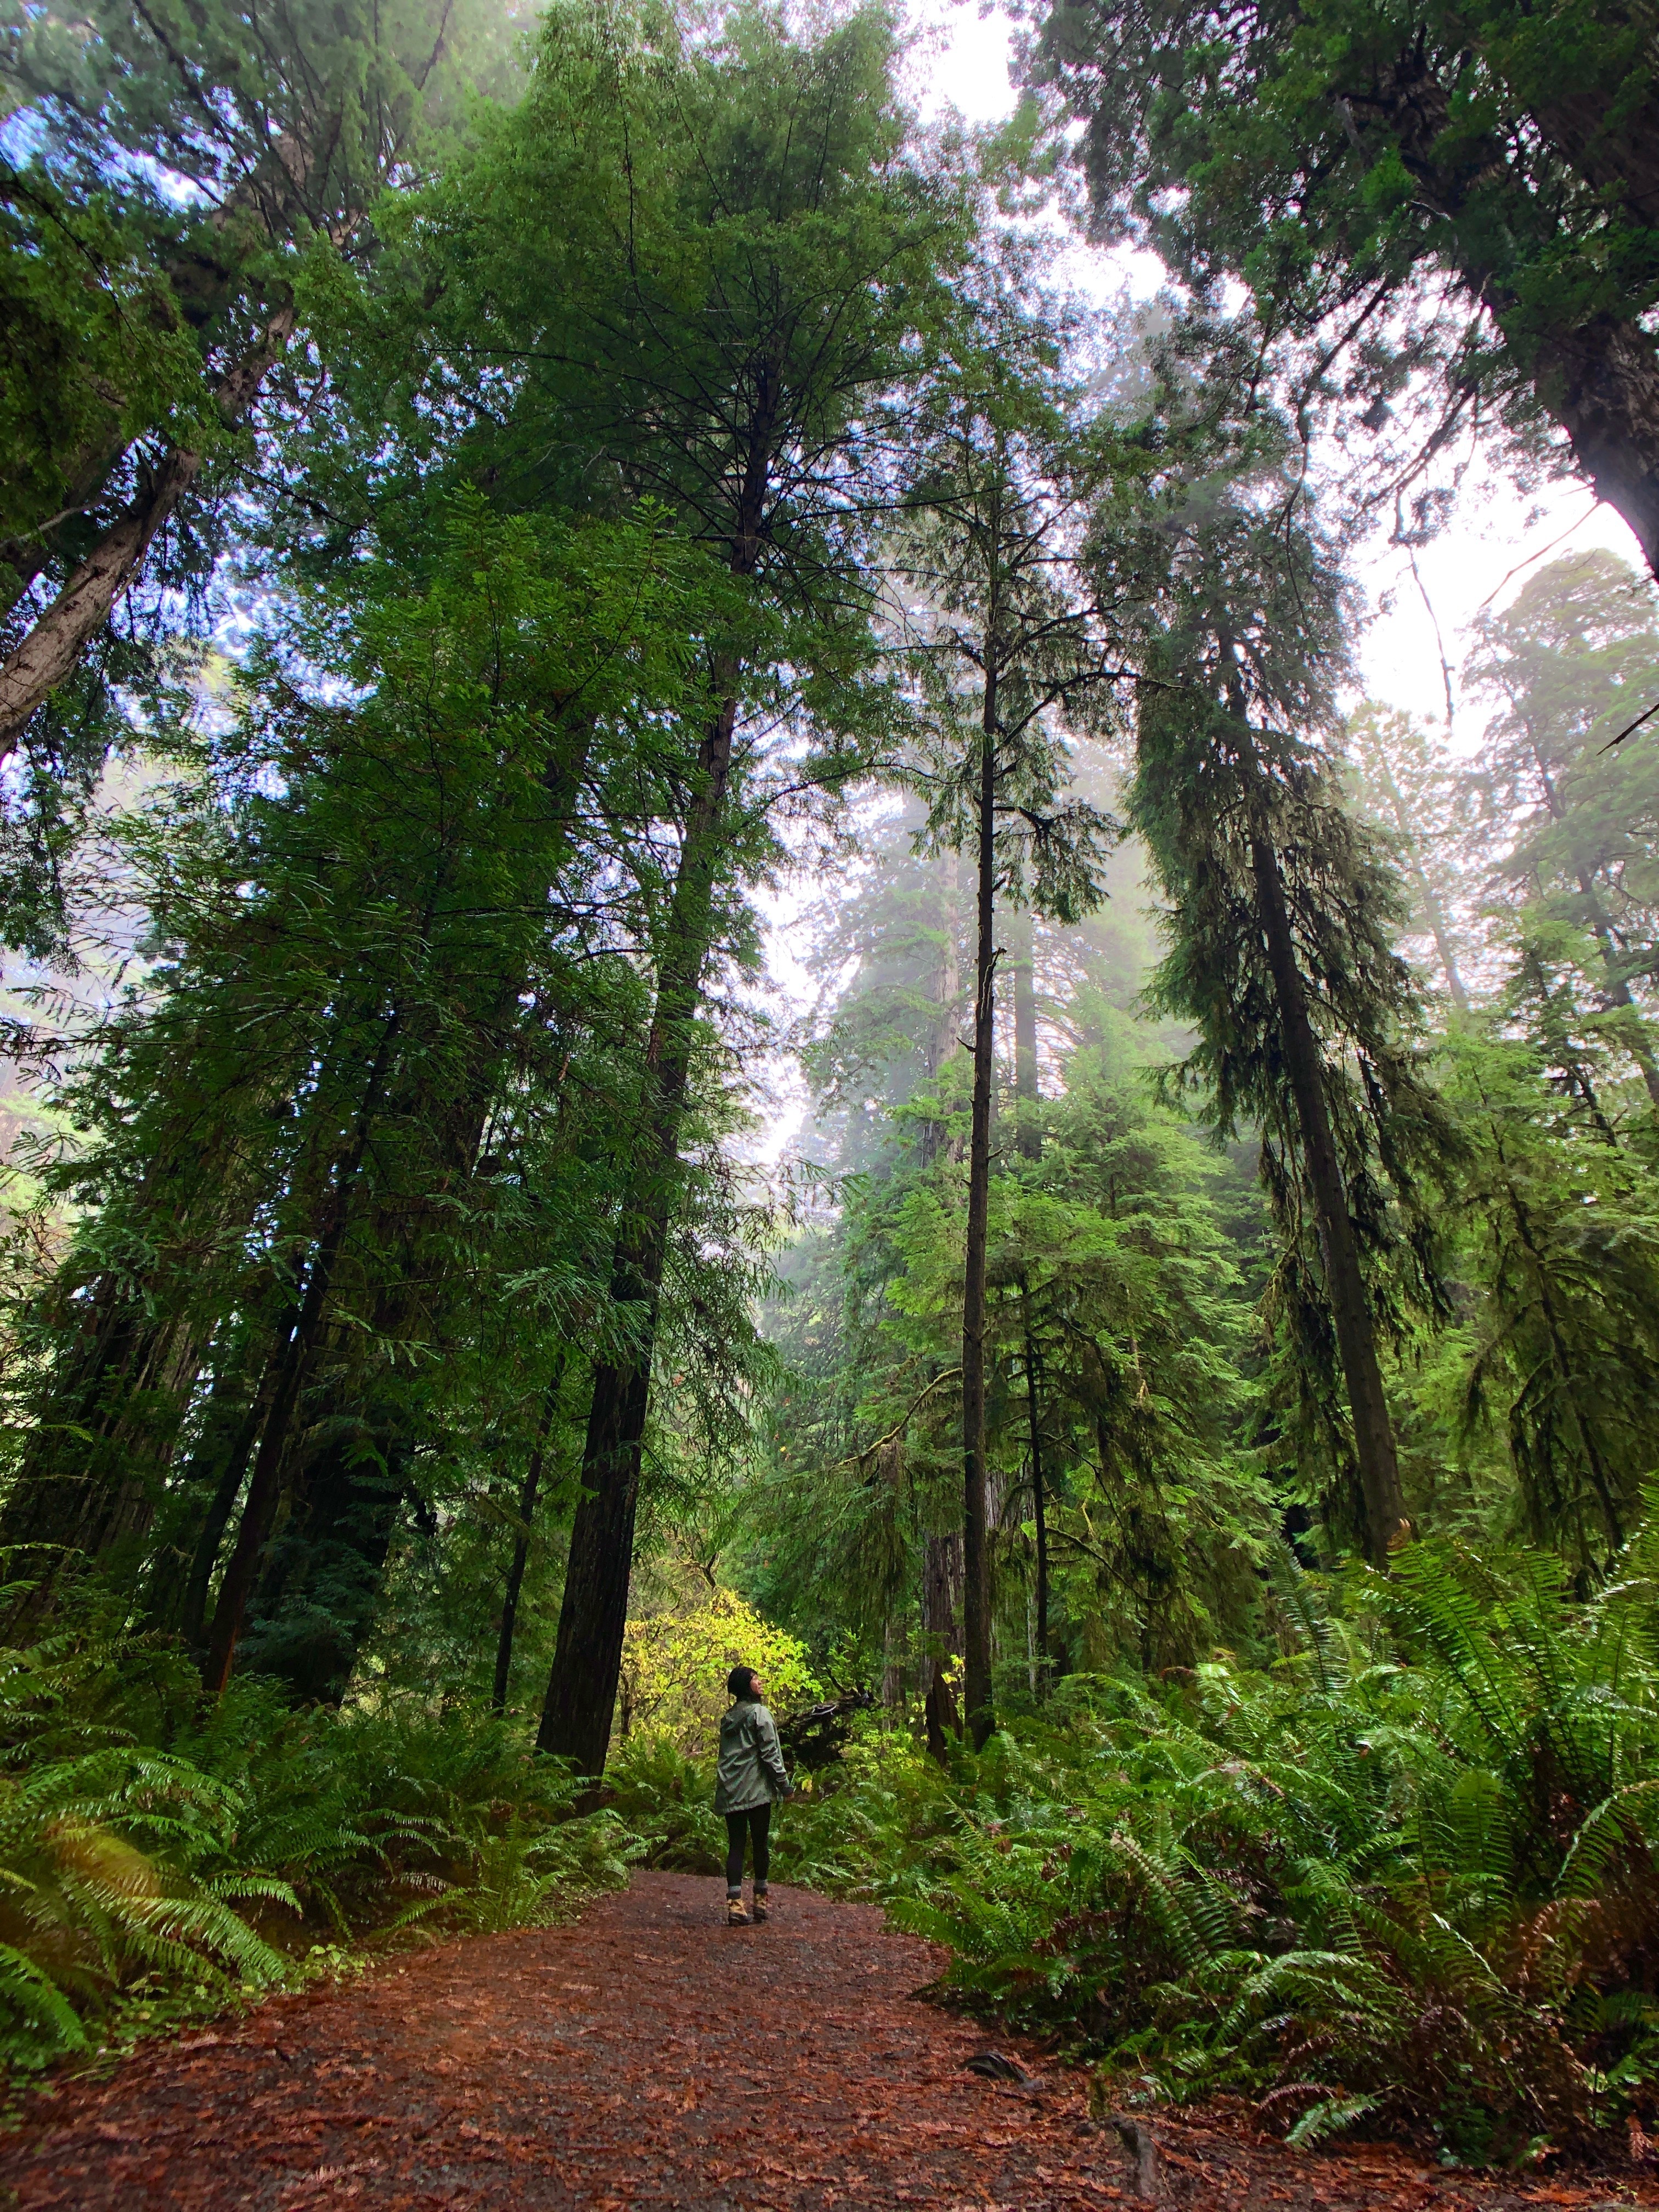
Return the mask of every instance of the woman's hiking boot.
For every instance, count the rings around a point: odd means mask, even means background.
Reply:
[[[728,1899],[727,1906],[727,1925],[734,1927],[749,1925],[749,1914],[745,1911],[741,1898]]]
[[[757,1892],[753,1898],[752,1917],[755,1924],[763,1924],[769,1918],[768,1900],[765,1893]]]

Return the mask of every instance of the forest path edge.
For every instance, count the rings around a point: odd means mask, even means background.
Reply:
[[[223,2212],[223,2208],[396,2207],[399,2212],[692,2206],[723,2212],[854,2205],[939,2207],[939,2212],[1055,2212],[1137,2200],[1137,2165],[1114,2128],[1089,2118],[1085,2075],[917,1996],[942,1970],[944,1954],[887,1928],[878,1908],[778,1888],[768,1927],[728,1929],[717,1881],[643,1872],[569,1924],[449,1942],[383,1964],[365,1980],[271,2000],[236,2023],[149,2048],[103,2080],[60,2081],[30,2097],[18,2133],[0,2142],[0,2203],[24,2212]],[[1447,2173],[1391,2145],[1301,2154],[1261,2136],[1243,2106],[1152,2117],[1163,2204],[1248,2212],[1295,2207],[1506,2208],[1659,2203],[1659,2182],[1632,2173],[1561,2179]],[[980,2078],[964,2062],[994,2043],[1035,2077],[1024,2087]]]

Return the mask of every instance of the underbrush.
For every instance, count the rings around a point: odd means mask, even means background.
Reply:
[[[1103,2062],[1115,2100],[1243,2091],[1302,2143],[1363,2121],[1434,2136],[1449,2160],[1513,2161],[1650,2121],[1659,2093],[1659,1543],[1651,1528],[1626,1553],[1620,1579],[1586,1606],[1573,1604],[1553,1562],[1534,1557],[1498,1565],[1450,1546],[1415,1547],[1389,1579],[1364,1574],[1323,1590],[1284,1560],[1279,1589],[1285,1656],[1263,1671],[1223,1658],[1158,1681],[1091,1678],[1063,1684],[1042,1717],[1018,1720],[945,1775],[905,1735],[871,1733],[854,1748],[838,1788],[789,1808],[774,1863],[780,1878],[884,1902],[896,1922],[949,1948],[954,1993]]]
[[[400,1698],[334,1711],[290,1710],[271,1685],[251,1677],[209,1706],[176,1647],[80,1631],[31,1650],[0,1650],[0,2060],[14,2073],[65,2057],[125,2049],[143,2033],[344,1967],[420,1923],[434,1932],[487,1931],[549,1920],[625,1876],[635,1846],[613,1814],[573,1817],[574,1785],[562,1769],[528,1753],[520,1731],[477,1711]]]
[[[1323,1584],[1282,1559],[1274,1595],[1280,1656],[1261,1668],[1225,1656],[1159,1679],[1078,1677],[945,1771],[878,1717],[775,1825],[777,1879],[884,1904],[899,1923],[946,1947],[951,1992],[1101,2064],[1114,2101],[1241,2091],[1298,2142],[1363,2124],[1434,2136],[1449,2160],[1510,2161],[1652,2125],[1659,2087],[1659,1528],[1650,1522],[1598,1595],[1577,1604],[1548,1559],[1485,1559],[1453,1545],[1418,1545],[1387,1578],[1363,1572]],[[0,1659],[0,2056],[19,2067],[131,2041],[142,2031],[328,1971],[413,1928],[491,1930],[554,1917],[643,1863],[715,1875],[724,1851],[710,1770],[660,1740],[635,1738],[612,1759],[604,1811],[582,1813],[563,1770],[528,1753],[518,1727],[416,1699],[295,1713],[257,1680],[204,1706],[175,1652],[85,1636]]]

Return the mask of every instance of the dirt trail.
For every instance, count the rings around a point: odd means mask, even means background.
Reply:
[[[222,2208],[397,2207],[413,2212],[685,2206],[723,2212],[909,2205],[953,2212],[1057,2212],[1136,2201],[1137,2166],[1114,2132],[1088,2121],[1081,2081],[1006,2038],[994,2039],[1038,2076],[1026,2087],[981,2079],[963,2064],[994,2038],[912,1995],[943,1963],[927,1945],[886,1932],[878,1911],[780,1889],[768,1928],[727,1930],[718,1881],[646,1873],[570,1927],[453,1943],[387,1966],[366,1984],[271,2002],[227,2031],[152,2049],[102,2083],[70,2084],[32,2102],[21,2134],[0,2143],[0,2204],[89,2212],[222,2212]],[[1178,2212],[1270,2212],[1270,2208],[1595,2206],[1659,2201],[1659,2190],[1630,2182],[1487,2181],[1427,2170],[1391,2149],[1303,2157],[1258,2139],[1245,2113],[1156,2121],[1161,2201]]]

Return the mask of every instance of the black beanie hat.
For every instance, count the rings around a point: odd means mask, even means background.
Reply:
[[[752,1696],[753,1668],[745,1665],[738,1665],[732,1669],[727,1678],[726,1686],[729,1694],[735,1698],[743,1698]]]

